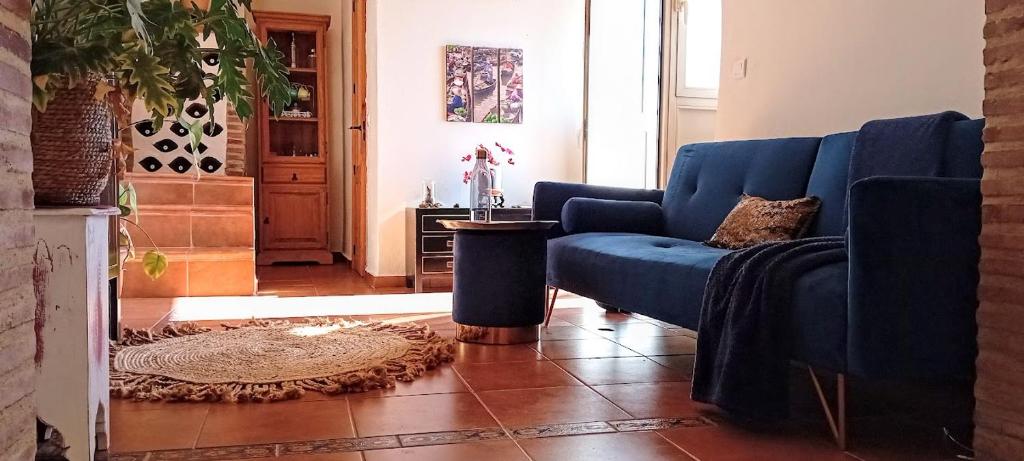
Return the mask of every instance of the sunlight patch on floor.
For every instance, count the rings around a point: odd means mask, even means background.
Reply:
[[[266,296],[224,297],[189,297],[158,299],[122,299],[123,312],[130,313],[133,306],[169,304],[171,312],[167,320],[171,322],[245,319],[254,318],[339,317],[362,315],[391,315],[410,314],[399,318],[403,322],[425,321],[437,316],[428,313],[447,314],[452,310],[452,294],[448,292],[436,293],[361,295],[347,296],[286,297]],[[596,307],[592,300],[563,292],[558,295],[557,309]]]

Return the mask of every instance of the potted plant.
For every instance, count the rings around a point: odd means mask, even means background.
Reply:
[[[125,120],[135,99],[141,100],[158,128],[164,119],[182,111],[186,100],[205,99],[212,120],[214,100],[225,96],[243,121],[252,115],[253,92],[267,99],[269,108],[276,116],[291,100],[283,57],[272,41],[261,45],[245,18],[252,0],[214,0],[198,4],[184,0],[33,0],[31,24],[33,55],[31,66],[34,104],[32,142],[34,157],[33,181],[37,205],[96,206],[110,173],[115,117]],[[206,75],[202,68],[202,56],[209,52],[219,53],[220,69],[217,75]],[[251,89],[246,74],[247,64],[252,66],[259,89]],[[216,49],[203,49],[198,37],[213,38]]]

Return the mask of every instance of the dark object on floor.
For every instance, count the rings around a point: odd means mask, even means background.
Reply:
[[[54,427],[37,418],[37,448],[35,461],[69,461],[65,456],[68,448],[61,433]]]
[[[609,304],[604,303],[600,302],[595,303],[603,309],[610,313],[628,313],[628,311],[618,308]]]

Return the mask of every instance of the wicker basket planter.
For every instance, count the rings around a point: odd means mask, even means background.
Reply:
[[[75,88],[60,90],[44,112],[34,112],[31,140],[34,160],[32,179],[36,206],[95,206],[100,204],[100,196],[106,185],[111,171],[113,138],[111,129],[112,113],[106,101],[95,99],[97,81],[81,83]]]

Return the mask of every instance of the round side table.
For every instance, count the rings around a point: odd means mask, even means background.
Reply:
[[[488,344],[512,344],[538,341],[539,326],[544,320],[546,291],[546,232],[556,221],[489,221],[440,220],[442,226],[455,231],[454,250],[454,300],[452,316],[456,326],[456,339],[465,342]]]

